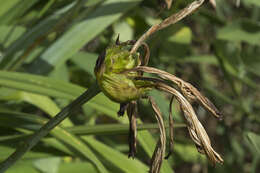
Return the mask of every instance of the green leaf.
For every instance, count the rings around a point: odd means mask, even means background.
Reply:
[[[212,55],[193,55],[195,56],[190,56],[176,59],[177,62],[180,63],[192,63],[203,64],[214,65],[218,65],[218,63],[216,57]]]
[[[249,132],[247,135],[248,138],[252,145],[259,154],[260,154],[260,136],[252,132]]]
[[[1,16],[8,12],[8,10],[9,10],[16,5],[19,1],[20,0],[14,0],[10,1],[3,1],[1,2],[0,11],[0,16]]]
[[[73,172],[78,173],[82,173],[86,172],[93,173],[100,173],[93,165],[87,162],[70,162],[68,163],[61,163],[59,169],[59,173],[69,173]]]
[[[6,93],[4,94],[0,94],[0,99],[9,100],[24,101],[29,103],[39,108],[48,114],[53,117],[54,116],[59,112],[60,112],[60,109],[49,97],[37,94],[30,93],[22,91],[11,90],[6,88],[0,88],[0,93]],[[72,124],[69,119],[66,119],[61,123],[65,126],[71,126]]]
[[[124,22],[117,23],[114,27],[114,31],[116,35],[116,36],[115,39],[119,33],[120,37],[121,42],[122,41],[133,40],[133,30],[129,25],[127,22],[123,21]]]
[[[3,47],[3,48],[7,48],[9,46],[21,36],[26,30],[26,28],[20,26],[10,25],[0,25],[0,42]]]
[[[153,90],[148,93],[154,98],[156,103],[159,107],[164,118],[167,118],[169,113],[169,102],[171,101],[167,100],[167,99],[164,94],[164,93],[161,92],[156,90]]]
[[[12,22],[16,20],[15,19],[21,16],[36,3],[37,3],[38,0],[33,0],[19,1],[15,0],[15,1],[11,3],[6,1],[2,2],[1,3],[1,9],[4,9],[0,14],[0,20],[0,24],[7,24]],[[3,8],[7,8],[5,9]],[[2,13],[2,16],[1,14]]]
[[[64,129],[58,126],[56,126],[51,132],[50,130],[50,134],[61,141],[67,145],[69,149],[74,149],[72,150],[77,151],[80,153],[86,158],[90,160],[94,165],[96,165],[99,170],[103,172],[107,172],[106,168],[103,165],[96,156],[89,148],[87,145],[86,145],[79,139],[74,135],[70,133]],[[2,122],[8,121],[13,123],[15,127],[20,126],[28,128],[36,128],[30,123],[34,123],[39,129],[39,125],[44,125],[47,121],[48,120],[39,117],[33,116],[32,116],[28,114],[25,116],[23,114],[19,113],[5,112],[0,113],[4,115],[6,115],[4,116],[0,116],[2,125],[6,125]],[[13,121],[9,121],[12,119],[11,118],[10,116],[14,117]],[[7,114],[9,115],[9,117],[6,116]]]
[[[6,171],[6,173],[19,173],[17,172],[22,173],[41,173],[38,171],[33,167],[31,162],[25,161],[21,161],[20,163],[18,162],[19,163],[15,165]]]
[[[40,152],[30,151],[26,153],[24,157],[24,159],[30,159],[49,157],[52,155],[46,152]],[[0,146],[0,161],[2,161],[10,155],[15,149],[10,147],[4,146]]]
[[[24,73],[10,72],[0,71],[0,77],[1,83],[0,85],[5,86],[16,89],[42,94],[57,97],[66,98],[71,99],[79,95],[84,91],[84,89],[78,86],[62,81],[41,76],[33,75]]]
[[[10,88],[27,91],[30,92],[49,96],[61,98],[73,99],[80,95],[85,89],[79,86],[68,83],[63,81],[52,79],[46,77],[28,74],[24,73],[10,72],[0,71],[0,85]],[[116,111],[118,111],[119,105],[111,101],[106,97],[102,94],[98,95],[91,100],[86,105],[105,113],[115,119],[118,119]],[[127,121],[127,117],[124,118],[124,120]],[[8,94],[6,93],[0,93],[3,94]]]
[[[256,6],[259,8],[260,6],[260,1],[258,0],[243,0],[242,2],[247,5]]]
[[[12,68],[15,63],[28,47],[32,45],[35,41],[49,32],[57,23],[62,16],[72,8],[76,4],[74,3],[73,3],[66,6],[49,17],[39,23],[31,29],[30,29],[8,47],[0,63],[0,68],[3,69],[8,69]],[[31,0],[27,1],[31,3]]]
[[[217,38],[223,40],[231,41],[236,42],[246,42],[250,44],[257,45],[259,45],[260,43],[260,25],[249,21],[238,20],[230,23],[222,28],[218,30],[217,34]]]
[[[173,35],[168,38],[169,41],[172,42],[183,44],[190,44],[191,42],[192,37],[192,33],[189,27],[183,27],[181,28]]]
[[[47,12],[47,10],[51,8],[51,6],[58,0],[49,0],[51,1],[47,1],[49,2],[45,4],[45,5],[40,12],[39,12],[37,17],[40,18]]]
[[[74,134],[79,135],[95,135],[120,134],[128,134],[129,129],[129,125],[127,124],[96,124],[94,125],[87,125],[79,126],[81,125],[70,127],[66,127],[65,129]],[[158,129],[158,125],[154,123],[148,123],[144,124],[138,124],[137,126],[137,130],[140,131],[148,130],[153,129]],[[176,128],[187,127],[183,124],[175,124],[174,128],[175,127]],[[168,127],[168,123],[164,126],[167,128]]]
[[[61,159],[56,157],[51,157],[49,158],[37,159],[37,160],[33,162],[34,167],[38,169],[39,170],[41,171],[39,172],[46,173],[58,173],[59,166],[61,162]]]
[[[109,0],[104,3],[88,16],[87,19],[75,25],[45,51],[40,58],[36,60],[30,68],[30,72],[35,72],[39,74],[44,74],[50,72],[51,68],[58,66],[63,63],[70,58],[81,49],[84,45],[95,37],[103,31],[107,27],[116,21],[122,14],[136,5],[141,0]],[[39,63],[42,65],[39,67]]]
[[[133,172],[140,173],[144,173],[148,171],[148,167],[136,159],[133,160],[128,158],[127,155],[123,154],[108,146],[90,137],[84,137],[83,139],[96,151],[110,164],[113,164],[114,166],[119,168],[122,172],[126,172],[133,173]]]
[[[36,92],[40,94],[52,96],[57,96],[61,97],[65,95],[69,95],[71,98],[75,98],[78,95],[80,95],[79,91],[84,91],[84,89],[80,87],[74,85],[48,78],[35,75],[25,74],[13,72],[0,72],[0,85],[5,85],[3,86],[29,91]],[[112,102],[106,97],[102,93],[93,98],[88,104],[86,104],[104,113],[114,119],[124,123],[129,122],[126,116],[122,118],[118,118],[117,111],[119,107],[116,103]],[[151,157],[155,146],[155,142],[153,138],[149,132],[145,132],[145,137],[141,132],[138,136],[138,140],[139,140],[144,142],[140,142],[142,146],[145,150],[147,154]],[[162,168],[162,172],[172,172],[171,166],[165,160]],[[77,92],[73,95],[72,92]],[[57,94],[57,92],[60,93],[62,94]],[[36,88],[33,90],[34,86]],[[64,94],[68,92],[69,94]],[[76,91],[74,88],[77,88]],[[73,90],[69,89],[73,88]],[[8,80],[1,80],[6,79]],[[151,141],[148,143],[146,142]]]
[[[206,156],[201,154],[197,151],[197,149],[194,145],[186,144],[175,143],[174,146],[174,150],[182,159],[183,160],[186,162],[192,162],[194,163],[201,162],[205,163],[207,160]]]
[[[83,70],[87,72],[93,76],[94,77],[95,77],[94,73],[94,69],[96,62],[96,60],[98,56],[97,54],[85,52],[79,52],[75,54],[71,59],[72,62],[74,63]]]

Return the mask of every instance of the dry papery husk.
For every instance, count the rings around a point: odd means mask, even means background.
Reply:
[[[195,143],[199,152],[206,155],[211,162],[215,165],[215,163],[223,163],[223,160],[219,154],[212,148],[210,140],[204,128],[198,119],[191,105],[183,95],[175,89],[167,85],[162,83],[158,83],[157,88],[157,89],[173,94],[176,98],[180,104],[180,106],[184,114],[187,123],[187,127],[190,135],[192,139]]]
[[[146,67],[139,67],[135,68],[135,70],[140,71],[159,74],[162,78],[170,80],[176,80],[173,82],[178,84],[181,83],[179,86],[188,86],[189,91],[187,95],[187,89],[185,89],[185,94],[182,94],[178,91],[172,87],[166,84],[166,82],[160,79],[154,78],[142,77],[138,77],[137,80],[147,80],[152,81],[157,85],[155,85],[157,89],[174,95],[180,104],[181,110],[182,110],[184,114],[184,118],[186,119],[187,126],[189,133],[197,148],[200,153],[205,154],[208,158],[213,164],[214,165],[217,163],[223,163],[223,160],[219,154],[212,148],[210,140],[204,128],[198,119],[194,110],[189,102],[183,95],[190,98],[191,96],[197,98],[197,99],[203,97],[196,88],[194,89],[192,85],[188,83],[183,81],[175,76],[163,71],[157,69]],[[213,115],[217,115],[214,110],[213,110],[215,114]],[[207,102],[203,104],[208,104],[208,102]],[[182,88],[182,93],[183,93],[183,89]]]
[[[218,110],[211,101],[202,94],[193,86],[189,83],[184,81],[176,76],[162,70],[157,69],[152,67],[143,66],[139,66],[137,67],[126,71],[124,72],[135,71],[141,71],[143,72],[156,74],[162,78],[163,79],[170,80],[168,81],[172,82],[178,86],[184,96],[190,101],[197,101],[207,110],[217,118],[222,119],[221,113]]]

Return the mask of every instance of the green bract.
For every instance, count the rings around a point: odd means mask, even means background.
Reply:
[[[99,85],[103,93],[112,100],[119,103],[126,103],[139,98],[144,95],[147,91],[151,89],[151,82],[144,82],[135,80],[135,76],[136,77],[140,76],[138,72],[131,72],[121,73],[123,72],[141,65],[140,57],[140,53],[133,53],[132,55],[128,49],[128,45],[124,43],[120,44],[118,43],[107,48],[103,53],[101,53],[97,60],[95,70],[95,74]]]

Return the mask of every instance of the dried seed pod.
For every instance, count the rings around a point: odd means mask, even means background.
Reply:
[[[133,100],[136,100],[145,94],[145,93],[152,88],[151,83],[147,82],[134,82],[133,78],[141,74],[137,72],[131,72],[123,74],[120,72],[134,68],[142,64],[141,62],[139,53],[133,53],[132,55],[128,49],[128,45],[133,43],[130,41],[120,43],[118,38],[116,43],[108,48],[102,53],[100,55],[96,62],[95,73],[99,86],[104,94],[113,101],[120,103],[127,103]],[[145,60],[145,64],[148,62]]]
[[[129,156],[134,157],[136,150],[136,113],[133,108],[136,107],[136,100],[146,95],[146,92],[152,89],[152,88],[164,91],[173,95],[179,102],[185,117],[189,133],[199,152],[205,154],[212,163],[222,163],[223,160],[219,154],[212,148],[210,140],[204,128],[198,119],[189,101],[197,101],[202,105],[210,112],[217,117],[220,117],[220,113],[213,104],[194,87],[190,84],[175,76],[164,71],[150,67],[146,67],[149,59],[149,46],[143,43],[146,53],[146,57],[141,61],[139,53],[131,53],[128,49],[128,45],[132,45],[135,41],[129,41],[121,43],[118,38],[115,45],[113,45],[101,53],[96,63],[95,74],[99,85],[104,94],[112,100],[116,102],[120,103],[120,109],[117,115],[123,115],[127,109],[130,124],[129,128],[130,132],[129,137]],[[166,145],[166,135],[162,117],[158,107],[152,99],[148,97],[153,108],[156,114],[156,118],[158,122],[160,133],[160,138],[155,149],[152,159],[149,172],[154,173],[158,173],[164,158]],[[171,117],[169,117],[170,127],[170,154],[173,146],[173,121]],[[158,74],[159,78],[142,77],[143,72]],[[173,84],[177,85],[181,93],[172,87]],[[170,107],[171,107],[172,101],[171,99]]]

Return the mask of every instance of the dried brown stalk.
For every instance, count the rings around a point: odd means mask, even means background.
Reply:
[[[161,113],[159,109],[159,108],[151,97],[148,97],[149,100],[155,113],[159,128],[160,134],[160,138],[157,143],[156,147],[151,160],[150,168],[149,173],[159,173],[160,171],[161,166],[164,158],[166,146],[166,135],[163,118]]]
[[[137,151],[137,133],[137,121],[136,123],[137,115],[137,105],[136,101],[133,101],[129,103],[127,109],[127,113],[129,120],[129,153],[128,157],[130,157],[134,158]]]
[[[144,66],[140,66],[133,69],[127,70],[130,71],[140,71],[149,73],[153,73],[159,75],[161,78],[169,80],[178,86],[180,89],[182,93],[188,100],[193,101],[198,101],[202,106],[216,117],[220,119],[222,118],[222,117],[219,110],[215,107],[213,103],[203,95],[193,86],[189,83],[184,81],[176,76],[164,71],[151,67]]]
[[[204,128],[198,119],[195,112],[192,107],[188,100],[178,91],[170,86],[159,80],[155,78],[144,77],[140,77],[136,80],[144,80],[151,81],[156,83],[156,85],[155,85],[157,89],[174,95],[180,104],[182,110],[187,123],[187,126],[189,133],[197,148],[200,153],[205,154],[214,165],[217,163],[222,163],[224,162],[221,156],[212,148],[210,140]]]
[[[168,9],[170,9],[172,4],[172,0],[165,0],[165,2],[167,6]]]
[[[216,1],[214,0],[209,0],[210,3],[215,10],[216,7]]]
[[[177,97],[176,98],[181,106],[182,111],[184,112],[184,116],[187,122],[187,125],[190,135],[192,139],[195,143],[197,147],[199,152],[206,155],[213,164],[217,163],[223,163],[223,160],[219,154],[212,148],[210,140],[204,128],[198,119],[191,105],[186,99],[183,95],[173,88],[162,83],[158,83],[157,86],[158,89],[172,94]]]
[[[172,115],[172,105],[174,97],[175,96],[172,96],[170,101],[169,108],[169,139],[170,137],[169,146],[169,153],[168,153],[166,157],[165,155],[165,159],[168,159],[172,153],[173,152],[174,140],[173,136],[174,130],[174,125],[173,125],[174,123]]]
[[[137,51],[137,50],[147,38],[157,31],[158,31],[164,28],[169,26],[170,25],[174,24],[181,20],[185,17],[193,12],[201,6],[205,0],[197,0],[191,3],[186,7],[177,13],[172,15],[161,22],[161,23],[153,25],[153,26],[140,37],[134,45],[131,50],[131,53],[133,53]]]

